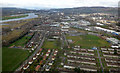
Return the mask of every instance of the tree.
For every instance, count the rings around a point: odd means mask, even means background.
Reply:
[[[77,68],[75,68],[74,71],[78,73],[82,72],[81,71],[79,67]]]
[[[116,56],[117,54],[117,50],[115,48],[114,53]]]
[[[119,26],[120,26],[120,22],[119,22],[117,23],[115,24]]]

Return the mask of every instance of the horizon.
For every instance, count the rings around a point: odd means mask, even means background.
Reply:
[[[57,0],[46,0],[48,1],[40,0],[35,0],[37,1],[29,0],[24,0],[26,1],[20,0],[18,3],[17,0],[7,1],[9,0],[5,0],[0,2],[0,7],[13,7],[18,8],[31,9],[35,9],[33,10],[37,9],[35,10],[44,9],[55,9],[70,8],[85,7],[99,7],[97,6],[102,7],[118,7],[119,3],[119,0],[113,0],[115,1],[111,0],[104,0],[106,1],[102,0],[96,0],[98,1],[94,0],[90,0],[92,1],[86,0],[68,0],[70,1],[66,0],[59,0],[61,1]]]
[[[70,9],[68,8],[48,8],[44,9],[46,8],[34,9],[28,8],[16,7],[0,7],[1,8],[18,8],[22,9],[35,10],[44,10],[57,9]],[[101,8],[99,7],[103,8],[101,7],[106,8],[119,8],[117,7],[111,7],[99,6],[84,6],[80,7],[70,7],[73,8],[81,8],[85,7],[83,8],[87,7],[85,8],[89,7],[90,8],[94,7]]]

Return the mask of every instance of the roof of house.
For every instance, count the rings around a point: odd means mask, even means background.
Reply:
[[[25,68],[29,65],[27,64],[23,66],[25,67]]]
[[[39,50],[42,51],[42,48]]]
[[[41,60],[40,63],[41,65],[43,62],[43,60]]]
[[[37,72],[39,70],[40,66],[41,65],[37,65],[35,69]]]
[[[32,62],[34,60],[32,59],[28,62]]]

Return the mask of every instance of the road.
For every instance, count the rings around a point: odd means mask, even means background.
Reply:
[[[42,66],[41,71],[44,71],[46,67],[46,66],[48,63],[48,62],[52,61],[52,57],[54,53],[54,48],[50,54],[49,58],[47,59],[45,65],[44,63],[45,67],[43,67]]]
[[[21,70],[25,64],[26,64],[34,57],[32,56],[36,56],[34,55],[39,51],[42,46],[45,39],[46,32],[43,36],[43,37],[42,41],[39,42],[40,44],[31,56],[29,56],[29,58],[23,62],[23,63],[20,67],[16,69],[16,72]]]
[[[64,33],[62,33],[63,36],[65,40],[67,46],[69,47],[66,37]]]
[[[104,73],[104,70],[101,59],[98,48],[97,51],[99,60],[102,70],[103,73]]]
[[[60,37],[61,43],[61,49],[63,49],[64,45],[64,37],[62,36]]]

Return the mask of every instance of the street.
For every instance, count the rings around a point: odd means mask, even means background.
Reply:
[[[99,52],[99,50],[97,48],[97,52],[99,60],[102,70],[103,73],[104,73],[104,70],[101,59]]]

